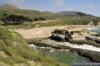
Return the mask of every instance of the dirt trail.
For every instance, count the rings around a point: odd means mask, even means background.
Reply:
[[[80,25],[74,25],[76,26],[71,25],[73,26],[62,26],[48,27],[42,27],[38,28],[26,29],[20,29],[14,30],[17,32],[21,34],[25,39],[29,39],[42,38],[46,38],[50,36],[51,36],[51,32],[55,30],[56,29],[62,29],[73,28],[71,29],[80,28],[86,28],[88,26]]]

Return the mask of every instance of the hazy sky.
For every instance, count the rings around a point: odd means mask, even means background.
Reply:
[[[0,5],[5,4],[11,4],[21,8],[28,9],[38,10],[45,11],[51,11],[55,12],[62,11],[79,11],[91,14],[98,16],[100,16],[100,0],[0,0]]]

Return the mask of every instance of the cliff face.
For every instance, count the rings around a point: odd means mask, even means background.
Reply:
[[[62,66],[64,66],[58,63],[56,63],[58,62],[54,60],[49,58],[50,57],[44,56],[38,53],[38,51],[36,51],[28,47],[28,45],[24,40],[22,36],[17,33],[9,31],[3,27],[0,27],[0,66],[48,66],[46,65],[51,66],[59,66],[57,65]]]

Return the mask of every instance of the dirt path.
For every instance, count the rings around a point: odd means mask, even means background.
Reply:
[[[76,26],[70,25],[72,26],[62,26],[48,27],[43,27],[39,28],[27,29],[20,29],[14,30],[17,32],[21,34],[25,39],[29,39],[42,38],[46,38],[50,36],[51,36],[51,32],[55,30],[56,29],[69,29],[69,28],[74,30],[78,28],[79,29],[88,27],[89,26],[79,25],[74,25]]]

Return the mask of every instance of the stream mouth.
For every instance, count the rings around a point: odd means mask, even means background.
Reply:
[[[50,47],[39,47],[33,44],[30,44],[29,46],[34,49],[40,51],[38,52],[44,55],[46,55],[50,57],[54,58],[60,62],[66,64],[70,65],[71,66],[72,64],[79,63],[79,64],[82,63],[80,64],[90,63],[94,63],[92,61],[87,58],[83,57],[84,56],[79,55],[75,52],[70,52],[70,50],[68,49],[57,49]]]
[[[87,64],[96,63],[100,63],[100,47],[96,45],[97,46],[94,46],[95,42],[94,44],[89,43],[91,44],[86,43],[82,44],[81,43],[79,44],[75,43],[77,44],[74,44],[66,42],[59,42],[55,41],[48,39],[50,40],[46,39],[42,39],[40,40],[35,41],[34,39],[31,43],[30,41],[29,45],[30,47],[39,51],[39,53],[44,54],[42,55],[47,55],[47,56],[56,58],[56,60],[58,60],[60,62],[71,65],[76,63],[77,64]],[[95,32],[99,34],[100,34],[100,27],[92,27],[94,28],[89,28],[85,30],[91,32]],[[99,43],[98,44],[99,46]]]

